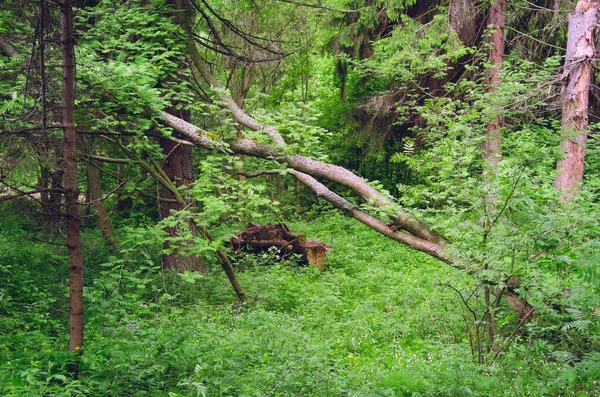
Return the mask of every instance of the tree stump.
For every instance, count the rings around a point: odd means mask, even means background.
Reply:
[[[275,225],[271,224],[264,225],[260,225],[251,222],[245,230],[238,233],[230,239],[230,245],[233,249],[238,251],[243,248],[249,248],[255,253],[268,251],[274,247],[277,251],[278,260],[284,260],[295,254],[300,254],[302,263],[312,265],[321,271],[325,271],[326,261],[326,253],[331,247],[327,244],[318,240],[314,240],[306,241],[305,235],[292,231],[284,224]]]

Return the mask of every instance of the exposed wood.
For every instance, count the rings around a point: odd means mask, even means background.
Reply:
[[[587,137],[589,93],[592,76],[592,66],[595,50],[594,31],[598,22],[597,11],[599,2],[579,0],[574,13],[569,14],[568,40],[561,95],[562,103],[562,122],[563,138],[560,145],[560,150],[565,156],[557,163],[557,172],[555,180],[555,187],[560,191],[562,200],[568,200],[576,193],[583,179],[585,155],[585,148]]]
[[[235,153],[241,153],[256,157],[280,161],[286,164],[294,170],[293,175],[317,194],[338,208],[383,234],[413,248],[427,253],[447,263],[452,261],[443,254],[444,244],[439,244],[438,241],[446,242],[443,238],[435,233],[427,225],[403,213],[401,226],[392,228],[381,220],[357,208],[349,201],[336,194],[315,179],[315,176],[339,183],[350,188],[362,197],[368,199],[376,196],[385,200],[388,205],[394,205],[390,200],[377,191],[362,179],[345,168],[320,162],[300,155],[288,154],[284,150],[256,143],[247,139],[218,143],[207,138],[205,131],[170,114],[163,112],[159,113],[166,124],[175,129],[194,143],[209,149],[227,148]],[[412,234],[396,231],[409,229],[422,235],[431,237],[431,240]],[[396,217],[394,225],[401,224]],[[398,214],[398,207],[396,204],[394,213]]]
[[[291,231],[285,224],[273,225],[274,224],[260,225],[251,222],[248,227],[243,231],[238,233],[230,240],[230,244],[234,249],[238,250],[245,247],[249,247],[256,252],[260,252],[273,250],[277,261],[289,258],[293,254],[297,254],[301,255],[303,262],[311,265],[322,271],[325,270],[326,260],[326,253],[331,247],[325,243],[317,240],[306,241],[306,237],[302,234]]]

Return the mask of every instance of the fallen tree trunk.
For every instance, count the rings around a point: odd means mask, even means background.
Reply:
[[[289,154],[283,149],[257,143],[251,140],[245,139],[230,141],[220,141],[209,139],[205,131],[175,116],[161,111],[160,116],[166,124],[184,136],[195,144],[211,150],[221,150],[226,149],[237,154],[244,154],[249,156],[277,161],[286,165],[294,170],[293,175],[319,196],[325,199],[337,208],[342,210],[380,233],[412,248],[427,253],[447,263],[453,262],[442,253],[447,242],[444,238],[424,223],[416,219],[407,213],[394,202],[368,184],[365,180],[345,168],[335,165],[325,163],[296,154]],[[367,200],[376,207],[384,209],[394,221],[392,228],[383,221],[359,209],[349,201],[335,193],[319,182],[314,178],[320,178],[338,183],[349,188],[362,198]]]
[[[194,144],[213,150],[228,150],[236,154],[243,154],[263,159],[274,160],[292,169],[287,171],[312,190],[319,197],[323,198],[335,207],[380,233],[418,251],[423,252],[457,268],[463,269],[473,275],[474,271],[455,263],[455,259],[443,253],[449,242],[427,224],[415,218],[399,206],[397,202],[378,191],[357,175],[345,168],[287,152],[285,139],[276,128],[260,123],[244,111],[233,99],[222,84],[212,75],[200,53],[195,41],[192,22],[193,11],[188,1],[176,0],[175,4],[178,11],[189,17],[180,19],[181,26],[187,37],[187,52],[195,68],[219,98],[223,105],[241,125],[270,136],[275,146],[262,145],[247,139],[233,141],[213,140],[209,139],[205,131],[170,114],[163,112],[158,113],[166,124],[189,139]],[[340,184],[348,188],[382,212],[394,222],[390,224],[358,208],[351,202],[332,191],[315,178],[319,178]]]
[[[395,222],[391,225],[376,217],[362,210],[348,200],[340,196],[314,178],[319,177],[349,187],[363,198],[367,198],[368,193],[374,190],[368,183],[350,171],[341,167],[324,163],[295,154],[290,154],[279,148],[275,148],[246,139],[230,141],[214,140],[208,138],[205,131],[175,116],[161,111],[160,116],[166,124],[187,138],[193,144],[212,150],[228,150],[236,154],[244,154],[254,157],[278,161],[285,164],[292,169],[284,170],[291,174],[308,187],[319,197],[324,199],[338,209],[383,235],[411,248],[424,253],[442,261],[457,269],[464,270],[473,275],[477,272],[455,262],[455,259],[446,254],[444,250],[448,243],[445,239],[422,222],[417,220],[404,212],[397,211],[398,205],[386,197],[386,203],[395,210],[395,214],[406,214],[406,217],[394,218]],[[507,299],[507,302],[519,315],[528,304],[511,295],[514,299]],[[484,281],[495,286],[498,281],[490,280]],[[282,172],[278,170],[262,172],[264,173]],[[408,233],[409,229],[415,231],[417,235]],[[385,197],[380,192],[376,194]]]

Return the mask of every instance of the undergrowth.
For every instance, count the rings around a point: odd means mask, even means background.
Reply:
[[[260,256],[248,256],[238,263],[239,278],[252,300],[240,305],[220,268],[208,259],[209,274],[160,272],[160,249],[152,230],[142,226],[122,229],[124,245],[120,253],[108,252],[93,231],[86,230],[86,346],[81,358],[65,352],[68,341],[67,271],[62,247],[51,247],[26,238],[30,233],[16,218],[0,228],[0,315],[0,396],[447,396],[581,396],[596,395],[598,354],[569,352],[568,360],[552,342],[552,323],[537,320],[524,327],[510,344],[504,344],[499,358],[490,366],[476,365],[464,322],[466,311],[449,285],[467,285],[470,277],[424,255],[398,245],[341,216],[329,214],[317,222],[293,222],[290,227],[332,245],[326,272],[285,262],[273,263]],[[513,330],[518,321],[506,313],[505,330]],[[577,335],[576,331],[566,329],[559,335]],[[77,380],[71,370],[76,364],[79,368]]]

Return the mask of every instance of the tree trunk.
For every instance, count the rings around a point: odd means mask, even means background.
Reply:
[[[87,177],[89,193],[90,207],[91,211],[96,218],[98,227],[105,242],[112,247],[118,247],[118,243],[107,212],[102,195],[101,180],[101,176],[99,168],[97,168],[97,161],[91,159],[86,165]]]
[[[67,226],[67,240],[70,274],[70,339],[69,350],[80,352],[83,345],[83,273],[79,223],[79,211],[78,200],[79,192],[76,175],[76,135],[74,119],[74,100],[75,78],[73,20],[72,0],[64,0],[61,6],[61,39],[63,79],[62,90],[62,102],[63,114],[62,126],[64,134],[64,156],[63,161],[64,177],[65,210]]]
[[[450,26],[457,34],[462,43],[468,47],[474,46],[479,40],[481,36],[482,26],[484,18],[484,14],[478,0],[451,0],[449,5],[448,14],[448,18]]]
[[[594,1],[584,1],[580,0],[576,7],[576,11],[568,16],[569,22],[567,50],[563,78],[563,85],[561,93],[562,103],[562,126],[563,138],[560,145],[560,149],[564,156],[557,164],[557,172],[555,180],[555,187],[560,191],[561,197],[565,201],[574,196],[583,179],[585,155],[585,148],[587,137],[589,93],[592,75],[592,64],[595,52],[594,37],[594,30],[598,20],[597,15],[598,3]]]
[[[493,96],[500,84],[500,74],[503,66],[504,50],[505,4],[505,0],[497,0],[490,6],[488,24],[493,30],[491,38],[491,46],[489,57],[490,68],[486,71],[486,75],[488,86],[488,92],[492,101],[492,118],[486,128],[486,135],[485,140],[482,146],[482,154],[489,173],[496,171],[502,156],[501,147],[501,130],[503,123],[503,118],[501,111],[495,103]]]
[[[501,142],[501,130],[503,123],[502,109],[494,95],[501,83],[500,76],[503,66],[505,39],[504,41],[505,13],[505,0],[497,0],[489,6],[488,26],[493,30],[490,39],[489,66],[486,71],[487,89],[490,100],[491,116],[486,128],[484,141],[482,145],[483,169],[483,179],[491,186],[498,170],[498,165],[502,159]],[[484,298],[486,318],[485,327],[487,333],[489,350],[493,346],[496,332],[496,322],[490,298],[491,294],[489,285],[484,285]],[[491,190],[484,198],[484,203],[489,210],[485,212],[493,217],[496,213],[497,195]],[[483,268],[487,271],[489,265],[484,251]],[[486,244],[487,234],[492,231],[488,229],[484,233],[484,245]],[[487,218],[484,222],[484,228],[488,227]]]
[[[372,187],[367,182],[350,171],[342,167],[325,163],[306,157],[295,154],[288,154],[285,150],[255,143],[247,139],[216,143],[207,137],[203,130],[181,119],[162,111],[160,115],[166,124],[183,135],[194,144],[213,150],[222,150],[225,145],[234,153],[249,155],[255,157],[278,161],[285,163],[293,170],[287,170],[319,196],[323,198],[334,206],[379,232],[397,241],[435,257],[447,263],[453,262],[443,252],[446,243],[445,239],[422,222],[409,215],[395,203]],[[389,211],[390,217],[394,220],[393,225],[389,225],[377,218],[357,208],[350,202],[330,190],[312,177],[317,177],[338,183],[351,189],[362,198],[369,201],[373,206]]]
[[[160,138],[160,144],[165,156],[162,166],[163,171],[176,186],[188,186],[193,180],[191,146],[183,145],[165,138]],[[206,268],[202,257],[194,255],[185,256],[177,249],[172,252],[163,254],[162,257],[162,265],[163,269],[181,271],[190,270],[206,272]],[[185,204],[172,201],[176,199],[171,191],[164,186],[161,186],[161,197],[168,200],[161,200],[160,205],[160,215],[161,219],[165,219],[171,215],[171,211],[182,210]],[[170,227],[165,230],[172,237],[178,236],[178,228]],[[164,250],[169,249],[171,245],[169,241],[164,241]],[[195,244],[191,241],[179,243],[182,244]],[[194,230],[193,226],[190,224],[190,230]]]

